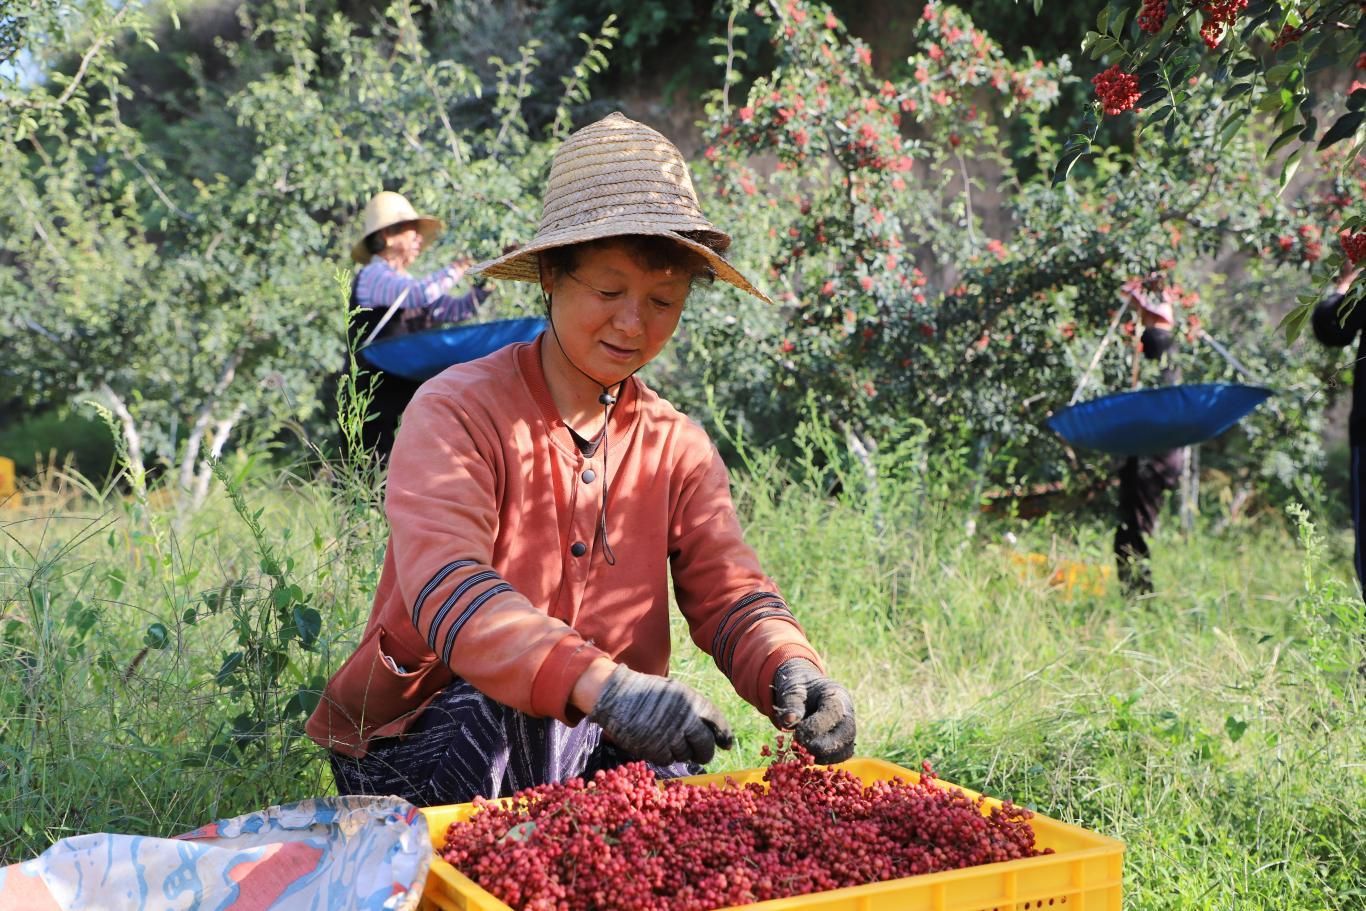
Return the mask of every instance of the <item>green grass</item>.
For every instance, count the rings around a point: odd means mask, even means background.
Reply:
[[[1358,666],[1366,618],[1351,583],[1347,534],[1313,531],[1311,517],[1265,518],[1216,534],[1202,527],[1184,537],[1170,520],[1153,542],[1157,594],[1134,604],[1110,588],[1097,595],[1054,589],[1011,556],[1030,551],[1107,567],[1109,529],[1100,521],[984,522],[968,537],[959,498],[914,476],[883,482],[877,496],[831,496],[822,470],[755,459],[735,483],[749,538],[835,674],[853,690],[860,720],[859,753],[915,766],[929,758],[943,778],[1126,840],[1126,908],[1358,909],[1366,905],[1366,715]],[[229,480],[242,495],[245,518],[219,490],[203,510],[187,518],[153,502],[92,499],[90,491],[30,491],[23,511],[0,512],[0,864],[36,854],[57,838],[91,830],[172,834],[213,819],[332,790],[324,761],[297,730],[308,702],[298,696],[346,656],[368,611],[385,539],[380,514],[352,490],[242,462]],[[716,699],[735,725],[739,743],[712,770],[752,767],[774,732],[689,642],[679,621],[674,673]],[[311,650],[302,649],[290,618],[315,609],[323,624]],[[235,651],[244,653],[237,670],[215,680]],[[268,659],[273,647],[289,656],[282,669]]]

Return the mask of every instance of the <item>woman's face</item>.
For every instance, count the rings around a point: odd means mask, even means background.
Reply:
[[[572,362],[564,373],[574,381],[579,378],[576,366],[603,387],[615,385],[657,356],[676,330],[691,284],[691,276],[681,268],[653,270],[643,266],[621,246],[593,247],[579,252],[574,268],[561,272],[546,266],[542,268],[541,285],[552,296],[551,317],[560,346],[547,345],[552,360],[566,357]]]
[[[416,223],[407,222],[388,228],[385,237],[385,252],[389,254],[389,258],[400,268],[406,268],[414,263],[420,254],[423,246],[423,238]]]

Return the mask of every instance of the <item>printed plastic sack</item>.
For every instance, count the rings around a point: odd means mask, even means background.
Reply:
[[[159,911],[256,911],[298,909],[413,911],[418,905],[432,855],[425,818],[416,807],[395,797],[350,797],[310,799],[215,822],[173,839],[100,833],[63,838],[34,859],[0,869],[0,908],[33,911],[95,911],[99,909],[155,909]]]

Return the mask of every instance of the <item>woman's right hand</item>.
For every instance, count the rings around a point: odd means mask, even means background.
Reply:
[[[1338,272],[1334,277],[1334,287],[1337,292],[1345,295],[1362,272],[1362,267],[1345,259]]]
[[[607,737],[626,753],[657,765],[688,761],[704,764],[712,759],[717,746],[727,750],[733,745],[733,734],[721,711],[704,697],[686,685],[673,679],[635,672],[624,665],[618,665],[609,677],[587,719],[602,726]]]

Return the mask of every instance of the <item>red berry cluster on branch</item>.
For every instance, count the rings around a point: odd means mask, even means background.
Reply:
[[[1279,234],[1271,251],[1273,256],[1278,262],[1292,264],[1311,264],[1318,261],[1323,255],[1320,228],[1311,224],[1301,224],[1293,234]]]
[[[1227,29],[1231,28],[1238,17],[1248,7],[1248,0],[1211,0],[1200,7],[1204,17],[1200,30],[1201,36],[1209,49],[1213,50],[1220,44]]]
[[[699,911],[1050,853],[1035,849],[1029,811],[1006,802],[987,811],[982,800],[939,785],[927,762],[919,783],[896,780],[865,784],[847,771],[810,766],[811,756],[795,744],[784,748],[782,742],[761,783],[719,788],[655,781],[647,766],[639,762],[597,774],[589,784],[581,779],[519,791],[507,809],[495,802],[479,800],[480,811],[467,822],[452,824],[441,856],[517,911]]]
[[[1167,15],[1167,5],[1166,0],[1143,0],[1142,6],[1137,18],[1138,27],[1146,33],[1155,34],[1161,31]]]
[[[1366,231],[1358,231],[1354,232],[1344,229],[1339,235],[1339,241],[1348,260],[1354,265],[1366,258]]]
[[[1309,30],[1303,27],[1298,28],[1287,25],[1283,26],[1279,34],[1273,41],[1271,45],[1271,50],[1275,51],[1302,38]]]
[[[1132,109],[1140,96],[1137,76],[1122,70],[1119,63],[1092,78],[1092,82],[1095,87],[1096,97],[1101,103],[1106,115],[1114,116]]]

